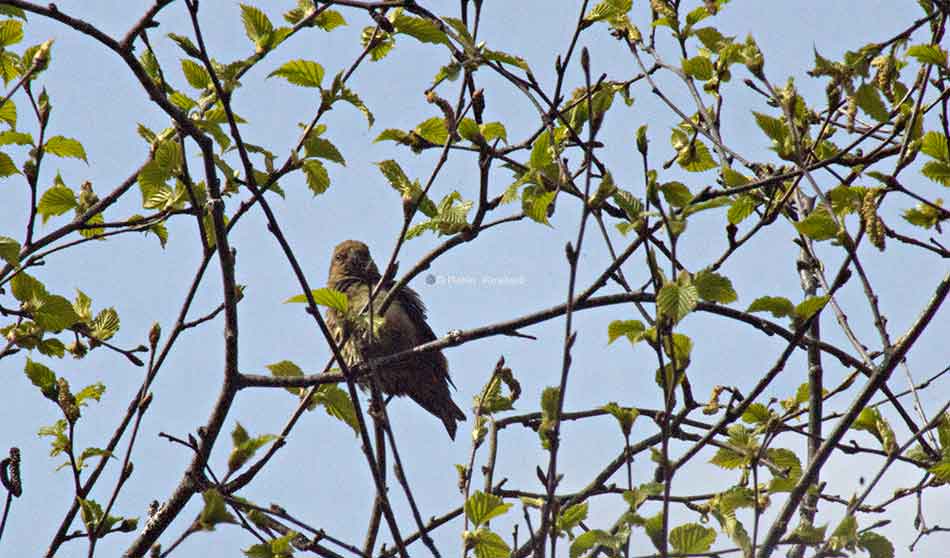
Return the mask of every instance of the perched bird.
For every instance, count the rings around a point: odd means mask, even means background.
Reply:
[[[346,240],[338,245],[333,252],[327,286],[347,294],[350,311],[346,314],[331,308],[327,314],[327,324],[339,343],[347,333],[351,336],[342,351],[348,366],[397,353],[436,339],[432,329],[426,324],[426,309],[416,292],[406,286],[401,289],[381,320],[374,314],[375,334],[371,334],[369,310],[361,315],[355,315],[368,305],[370,293],[381,277],[365,243],[353,240]],[[377,371],[381,390],[387,394],[401,396],[407,395],[426,410],[442,420],[450,437],[454,440],[458,421],[465,421],[465,414],[451,399],[449,384],[455,387],[449,375],[447,360],[440,351],[432,351],[409,357],[398,362],[387,365]],[[378,306],[393,285],[391,281],[382,288],[374,299],[374,305]]]

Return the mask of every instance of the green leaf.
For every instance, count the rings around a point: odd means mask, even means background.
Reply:
[[[858,539],[858,547],[868,552],[870,558],[894,558],[895,553],[893,544],[888,539],[881,535],[872,531],[866,531],[859,534]]]
[[[910,224],[927,229],[937,226],[944,218],[938,209],[933,207],[929,204],[919,203],[916,207],[908,209],[903,212],[902,217]],[[939,198],[932,202],[939,207],[942,207],[943,200]]]
[[[612,343],[618,338],[625,335],[631,343],[635,343],[641,340],[646,329],[644,324],[638,320],[630,320],[624,321],[619,320],[611,322],[608,326],[608,344]]]
[[[369,127],[372,127],[375,121],[375,117],[356,92],[346,87],[343,81],[343,75],[341,71],[334,79],[333,85],[331,90],[333,94],[333,101],[340,100],[350,104],[362,112],[367,121]]]
[[[403,13],[399,12],[392,22],[397,33],[408,35],[424,43],[439,44],[450,44],[448,37],[435,22],[423,18],[408,16]]]
[[[169,101],[178,108],[185,112],[189,111],[197,106],[197,102],[186,95],[178,91],[174,91],[169,97]]]
[[[694,554],[707,552],[711,547],[716,538],[716,530],[704,527],[696,523],[689,523],[673,528],[669,534],[669,539],[675,553],[688,554]]]
[[[575,538],[571,545],[569,554],[570,558],[578,558],[596,546],[605,546],[612,547],[614,542],[614,537],[607,532],[599,529],[592,529],[581,534]]]
[[[556,533],[564,532],[571,536],[571,530],[576,527],[588,517],[588,502],[583,502],[568,507],[562,510],[556,521]]]
[[[920,148],[923,153],[935,159],[946,162],[950,162],[950,152],[948,152],[948,137],[941,133],[934,131],[929,131],[921,139]]]
[[[415,127],[413,131],[423,138],[431,143],[438,145],[444,145],[448,139],[448,131],[446,127],[444,118],[438,117],[433,117],[424,121]]]
[[[750,458],[746,455],[737,451],[727,448],[721,447],[708,462],[726,470],[737,469],[743,467],[750,462]]]
[[[10,283],[12,293],[17,300],[21,302],[28,302],[32,304],[39,304],[49,296],[43,284],[29,274],[24,272],[20,272],[14,276]]]
[[[28,302],[32,304],[39,304],[50,295],[46,292],[46,287],[30,274],[22,271],[14,275],[10,282],[10,288],[13,293],[13,297],[22,302]]]
[[[742,421],[748,424],[758,424],[762,425],[767,424],[769,420],[773,417],[773,413],[763,403],[752,403],[746,410],[741,417]]]
[[[466,541],[473,549],[476,558],[508,558],[511,554],[511,549],[505,541],[497,534],[485,528],[481,528],[472,533],[467,533]]]
[[[485,59],[503,64],[512,65],[517,67],[527,72],[531,70],[527,63],[522,57],[513,55],[500,51],[494,51],[486,48],[482,49],[482,53]]]
[[[769,138],[782,145],[787,134],[787,131],[784,123],[781,119],[772,117],[758,112],[752,111],[757,124],[760,128]]]
[[[680,208],[684,207],[688,205],[693,196],[687,187],[680,182],[674,181],[661,184],[660,189],[667,203],[675,207]]]
[[[199,90],[203,90],[207,88],[211,85],[211,79],[207,72],[203,66],[191,60],[185,59],[181,59],[181,65],[185,78],[192,87]]]
[[[831,298],[825,295],[826,296],[813,296],[808,298],[796,306],[793,312],[795,317],[803,321],[808,319],[823,308]]]
[[[855,100],[860,108],[870,116],[879,122],[884,122],[889,120],[889,112],[882,100],[876,88],[869,83],[865,83],[860,86],[855,94]]]
[[[318,159],[308,159],[302,162],[302,168],[304,172],[308,186],[314,196],[324,193],[328,188],[330,184],[330,180],[328,172],[325,166]]]
[[[304,146],[307,157],[316,157],[325,159],[339,164],[345,166],[346,164],[345,160],[340,152],[332,142],[320,137],[314,136],[308,138],[305,142]]]
[[[383,141],[395,141],[398,143],[409,143],[409,134],[401,130],[389,128],[382,131],[373,141],[375,143]]]
[[[763,296],[753,301],[746,312],[770,312],[775,318],[787,317],[791,317],[795,315],[796,310],[791,301],[783,297],[777,297]]]
[[[0,259],[13,266],[19,265],[19,255],[21,248],[20,243],[15,239],[4,236],[0,236]]]
[[[427,196],[420,199],[422,195],[422,190],[418,183],[410,181],[401,168],[398,163],[393,160],[387,160],[377,163],[377,165],[392,187],[401,194],[404,200],[418,201],[419,210],[428,217],[433,218],[437,216],[439,212],[437,207]]]
[[[50,217],[61,215],[78,206],[78,202],[74,192],[62,183],[57,183],[46,191],[42,196],[37,206],[37,211],[42,218],[42,222],[46,223]]]
[[[526,215],[534,221],[543,224],[549,225],[548,210],[557,193],[556,191],[542,191],[536,194],[534,189],[529,195],[529,189],[525,189],[523,196],[523,208]]]
[[[57,401],[58,388],[56,375],[52,370],[42,364],[33,361],[27,356],[24,372],[32,383],[40,389],[44,396],[54,401]]]
[[[458,125],[457,131],[462,138],[475,143],[479,143],[479,139],[484,140],[481,135],[481,131],[477,123],[472,119],[468,118],[464,118]]]
[[[384,32],[378,32],[374,41],[374,45],[370,50],[370,56],[373,62],[378,61],[386,57],[390,51],[394,48],[395,42],[392,36]],[[372,26],[369,26],[364,28],[361,34],[361,44],[364,48],[369,46],[370,41],[374,36],[374,32],[376,28]]]
[[[839,551],[848,548],[852,548],[857,541],[858,522],[854,516],[849,514],[841,521],[832,534],[827,543],[829,548],[834,551]]]
[[[101,382],[97,382],[88,386],[87,386],[75,395],[76,404],[83,406],[87,404],[89,399],[93,399],[98,402],[106,390],[106,386]]]
[[[328,32],[338,27],[345,26],[347,23],[341,13],[335,10],[325,10],[319,14],[314,21],[314,24],[318,27]]]
[[[865,407],[861,412],[856,420],[851,426],[852,429],[866,431],[870,433],[881,443],[882,447],[889,455],[894,453],[898,448],[894,431],[888,422],[876,407]]]
[[[265,366],[274,377],[299,377],[304,375],[303,371],[294,362],[287,360],[286,360]],[[302,395],[302,388],[288,387],[286,390],[293,394],[298,395]]]
[[[165,35],[179,46],[185,54],[194,58],[201,59],[201,53],[197,46],[192,42],[190,38],[174,33],[169,33]]]
[[[80,512],[81,518],[88,531],[91,531],[98,526],[104,515],[101,505],[91,499],[78,498],[80,505]]]
[[[680,150],[677,158],[677,162],[681,167],[690,172],[701,172],[719,167],[713,159],[708,147],[701,141],[697,139]]]
[[[476,491],[465,501],[465,514],[475,527],[479,527],[485,525],[492,519],[506,513],[512,504],[504,502],[501,497],[492,494],[488,494],[481,491]]]
[[[241,4],[241,18],[245,28],[246,35],[256,46],[261,51],[269,42],[274,29],[273,25],[265,13],[258,8],[250,5]]]
[[[328,415],[342,421],[353,429],[354,433],[358,435],[359,429],[358,420],[354,406],[346,391],[334,384],[323,384],[312,395],[310,401],[310,405],[318,405],[323,406]]]
[[[664,316],[669,318],[675,323],[681,320],[695,308],[699,298],[697,287],[687,280],[684,282],[678,281],[674,282],[670,282],[662,286],[657,296],[657,306],[660,313]]]
[[[729,187],[735,187],[742,186],[749,183],[751,181],[741,173],[729,167],[724,167],[721,171],[724,184]]]
[[[622,407],[615,402],[610,402],[601,408],[608,412],[617,420],[624,435],[629,436],[633,425],[640,413],[637,409],[630,407]]]
[[[0,104],[0,120],[7,122],[12,129],[16,129],[17,117],[17,112],[15,103],[12,99],[8,99],[7,101]]]
[[[86,468],[86,460],[93,457],[104,457],[108,458],[113,456],[112,452],[101,448],[93,447],[86,447],[81,453],[77,461],[76,468],[80,470]],[[109,520],[112,520],[112,525],[120,519],[110,516]],[[103,525],[109,523],[107,520]]]
[[[255,544],[243,551],[246,556],[250,558],[292,558],[292,541],[300,536],[296,531],[290,530],[285,535],[274,538],[264,543]]]
[[[32,135],[28,133],[13,131],[15,130],[7,130],[0,133],[0,146],[13,144],[22,146],[23,145],[33,145],[34,141]]]
[[[324,306],[345,313],[348,308],[348,299],[346,294],[337,290],[329,288],[312,289],[311,294],[314,300],[317,305]],[[287,299],[283,303],[307,303],[307,298],[305,294],[300,294]]]
[[[48,140],[44,146],[44,152],[61,157],[68,157],[80,159],[88,163],[85,151],[81,143],[77,140],[61,136],[54,136]]]
[[[632,223],[638,220],[641,216],[644,210],[643,203],[631,193],[625,190],[619,189],[612,197],[613,201],[624,211],[628,220]]]
[[[0,152],[0,177],[7,177],[16,174],[20,174],[19,170],[16,166],[11,157],[5,153]]]
[[[101,310],[91,324],[91,335],[100,340],[109,340],[120,329],[120,319],[116,310],[112,307]]]
[[[22,27],[22,22],[8,19],[0,22],[0,48],[5,48],[22,41],[24,35]]]
[[[733,302],[737,300],[737,295],[730,280],[724,276],[704,268],[693,277],[693,283],[696,287],[699,297],[704,300],[726,304]]]
[[[950,458],[945,458],[938,462],[927,470],[939,480],[945,482],[950,482]]]
[[[770,461],[782,469],[786,475],[786,479],[773,473],[773,477],[769,484],[769,493],[790,492],[795,487],[802,476],[802,466],[800,461],[796,454],[789,449],[781,448],[771,448],[766,451],[766,455]]]
[[[266,76],[269,78],[274,76],[281,77],[293,84],[306,87],[321,87],[323,77],[325,72],[323,67],[317,63],[312,61],[300,59],[295,59],[284,64]]]
[[[54,331],[60,331],[73,325],[80,320],[71,303],[64,297],[57,295],[50,295],[45,298],[42,304],[34,313],[34,319],[38,325],[47,330]]]
[[[200,529],[207,531],[213,531],[216,525],[223,523],[237,523],[234,517],[227,509],[222,496],[216,489],[210,489],[205,491],[202,495],[204,502],[204,506],[195,522]]]
[[[631,10],[632,0],[603,0],[595,6],[584,16],[583,21],[589,24],[596,22],[615,18],[624,15]]]
[[[500,139],[507,144],[507,134],[505,126],[499,122],[491,122],[480,125],[480,130],[481,134],[488,143],[496,139]]]
[[[921,169],[921,173],[928,178],[936,182],[945,186],[950,186],[950,163],[942,161],[937,161],[936,160],[926,162]]]
[[[794,224],[797,231],[803,235],[815,241],[822,241],[831,239],[836,237],[839,231],[839,226],[836,220],[826,208],[822,205],[817,208],[806,217],[800,221]]]
[[[648,518],[643,522],[643,526],[648,536],[655,547],[659,550],[662,545],[660,543],[663,537],[663,515],[661,511],[655,515]]]
[[[924,44],[911,46],[906,53],[913,57],[923,64],[935,64],[947,68],[947,52],[936,45]]]
[[[241,468],[249,459],[253,457],[257,450],[278,437],[270,434],[251,438],[244,427],[238,421],[235,427],[231,434],[233,445],[228,461],[228,470],[229,474]]]
[[[710,59],[705,56],[699,55],[683,61],[683,71],[688,75],[697,79],[705,81],[711,79],[714,74],[714,68]]]

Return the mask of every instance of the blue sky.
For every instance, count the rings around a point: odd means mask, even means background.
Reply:
[[[346,167],[330,164],[330,191],[313,198],[299,173],[280,182],[288,197],[271,202],[313,286],[323,285],[332,246],[347,238],[367,241],[378,263],[389,256],[403,220],[399,198],[372,163],[395,158],[412,178],[428,178],[438,153],[416,155],[390,142],[372,143],[383,128],[409,129],[438,113],[422,94],[449,53],[402,35],[389,58],[361,66],[350,83],[378,119],[371,130],[360,113],[341,104],[326,116],[327,134],[346,157]],[[40,183],[45,189],[58,169],[70,187],[89,179],[100,194],[111,190],[145,159],[148,145],[135,134],[139,121],[158,131],[168,124],[114,54],[64,26],[31,15],[24,45],[55,38],[52,67],[40,78],[54,104],[51,131],[82,140],[90,163],[47,159]],[[428,273],[446,282],[427,285],[424,274],[411,283],[429,307],[430,324],[437,334],[498,322],[562,303],[567,289],[563,245],[576,235],[579,209],[565,198],[549,228],[525,221],[496,229],[438,259]],[[170,242],[164,250],[154,238],[127,234],[50,257],[36,273],[53,292],[69,295],[78,287],[91,296],[95,309],[114,305],[123,321],[116,343],[127,348],[144,342],[153,321],[169,331],[200,257],[190,217],[169,222]],[[734,2],[713,22],[725,35],[754,36],[766,57],[765,72],[775,85],[791,76],[810,104],[823,105],[824,83],[807,77],[815,48],[828,58],[895,34],[921,15],[913,2]],[[343,540],[360,541],[372,500],[371,481],[353,432],[319,410],[303,419],[272,463],[243,495],[265,506],[272,501]],[[167,499],[191,455],[156,436],[161,431],[184,437],[206,421],[221,379],[223,356],[220,318],[183,336],[153,386],[155,401],[144,421],[134,455],[135,471],[114,512],[143,518],[148,501]],[[240,307],[240,369],[264,374],[266,365],[286,359],[317,373],[329,354],[319,332],[299,305],[281,304],[300,289],[258,211],[252,211],[233,232],[239,282],[248,286]],[[71,480],[35,432],[59,417],[22,374],[23,355],[0,360],[6,391],[0,437],[3,446],[18,445],[24,454],[24,497],[15,502],[2,543],[26,556],[42,553],[70,502]],[[317,30],[294,37],[248,74],[234,100],[235,110],[248,120],[244,138],[284,157],[318,103],[315,93],[266,76],[287,59],[317,59],[332,77],[360,54],[359,31],[372,22],[363,12],[345,11],[348,26],[328,33]],[[631,308],[613,307],[577,314],[578,341],[565,409],[588,409],[615,400],[626,405],[659,406],[652,356],[646,346],[606,345],[609,321],[632,318]],[[539,339],[489,338],[447,351],[460,407],[466,409],[503,354],[525,389],[518,412],[537,411],[541,389],[559,381],[563,320],[525,330]],[[451,444],[438,421],[406,400],[392,403],[389,413],[423,518],[460,506],[454,463],[468,462],[470,421]],[[480,37],[490,48],[523,55],[545,88],[553,88],[555,55],[566,49],[580,3],[524,0],[510,3],[485,2]],[[696,343],[689,375],[698,399],[719,383],[747,390],[771,365],[785,344],[720,319],[693,314],[682,325]],[[607,116],[602,156],[620,185],[642,196],[643,176],[633,139],[638,126],[649,124],[653,168],[674,155],[667,138],[677,118],[642,84],[636,85],[631,109],[618,102]],[[102,445],[140,383],[142,370],[99,348],[83,361],[40,359],[77,387],[101,380],[109,387],[101,403],[87,407],[77,435],[84,445]],[[738,309],[764,294],[800,298],[791,226],[780,223],[743,249],[722,269],[739,293]],[[893,334],[899,335],[911,324],[947,265],[898,248],[881,254],[864,251]],[[622,448],[620,431],[607,418],[564,426],[561,466],[565,491],[580,487]],[[741,83],[748,73],[737,65],[725,92],[723,137],[752,158],[775,161],[748,111],[775,111]],[[537,113],[519,92],[484,69],[475,76],[486,92],[486,120],[504,122],[510,140],[520,141],[537,127]],[[241,392],[224,429],[229,433],[238,420],[254,434],[278,432],[297,401],[280,389]],[[244,35],[237,2],[204,1],[201,16],[210,51],[221,62],[245,56],[254,48]],[[510,428],[502,437],[496,478],[509,477],[508,486],[539,490],[533,469],[548,462],[533,432]],[[726,246],[722,209],[692,220],[679,249],[694,272],[713,261]],[[584,31],[579,44],[590,48],[592,73],[625,80],[639,71],[629,53],[599,25]],[[146,3],[62,0],[58,7],[120,37],[138,18]],[[178,2],[162,11],[161,26],[150,35],[171,80],[188,89],[178,67],[179,52],[163,33],[191,34],[184,5]],[[196,534],[181,546],[178,555],[231,554],[256,542],[233,526],[222,526],[219,533]],[[457,189],[469,200],[478,196],[475,158],[453,155],[432,188],[435,199]],[[946,365],[945,325],[926,333],[907,361],[918,382]],[[12,177],[2,186],[6,203],[0,205],[0,235],[20,237],[28,198],[21,178]],[[699,461],[684,471],[675,493],[710,492],[729,487],[737,477]],[[865,458],[841,457],[824,475],[842,498],[861,490],[858,479],[877,470]],[[877,339],[858,283],[851,283],[840,298],[859,336],[871,345]],[[578,283],[584,289],[609,261],[603,240],[591,229],[584,244]],[[884,531],[901,553],[913,539],[913,501],[906,499]],[[806,378],[803,355],[797,355],[766,395],[785,399]],[[404,271],[441,241],[430,233],[407,243],[399,258]],[[202,315],[220,303],[217,269],[210,270],[192,314]],[[588,526],[605,527],[620,513],[619,498],[592,501]],[[883,500],[894,487],[915,484],[919,475],[895,467],[871,501]],[[694,192],[715,181],[714,172],[687,174],[671,169],[660,176],[684,181]],[[461,548],[458,520],[435,537],[446,556]],[[197,497],[161,539],[167,545],[201,509]],[[106,216],[117,219],[141,211],[134,191]],[[928,413],[946,400],[946,388],[942,384],[921,394]],[[113,535],[100,544],[105,555],[118,554],[132,538]],[[634,257],[624,271],[635,285],[644,282],[643,257]],[[669,75],[657,80],[676,103],[689,101]],[[947,508],[934,493],[923,500],[931,523]],[[511,183],[509,170],[494,170],[491,194],[496,195]],[[634,466],[638,483],[652,479],[652,465],[644,454]],[[217,445],[212,465],[223,469],[231,445],[225,436]],[[409,533],[412,518],[395,488],[396,513]],[[938,556],[939,534],[919,545],[918,556]],[[844,339],[829,313],[823,319],[824,332],[836,343]],[[111,467],[95,497],[105,502],[118,467]],[[276,23],[292,1],[261,5]],[[457,15],[454,1],[426,3],[437,14]],[[648,3],[637,2],[632,15],[647,30]],[[837,381],[849,372],[826,358],[827,375]],[[935,198],[941,188],[917,175],[921,192]],[[32,130],[22,96],[17,96],[22,128]],[[641,419],[634,436],[652,435],[656,426]],[[70,543],[60,555],[85,553],[85,543]],[[581,74],[575,60],[567,86],[579,86]],[[669,41],[659,42],[669,61],[678,57]],[[906,377],[897,373],[891,384],[896,392],[906,387]],[[884,207],[888,224],[897,222],[898,207]],[[443,96],[455,99],[458,83],[442,88]],[[500,521],[495,528],[510,541],[510,526]],[[674,521],[696,521],[695,514],[677,513]],[[511,285],[488,284],[497,277],[515,278]],[[842,510],[835,509],[823,519],[835,523]],[[519,210],[513,205],[498,210],[499,217]],[[848,403],[843,397],[830,406],[842,410]],[[831,263],[842,256],[826,247]],[[640,554],[652,551],[642,536]],[[895,423],[900,441],[906,431]]]

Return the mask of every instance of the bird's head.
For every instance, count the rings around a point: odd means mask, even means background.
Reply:
[[[380,276],[379,272],[369,252],[369,248],[365,243],[354,240],[347,240],[337,245],[334,250],[330,266],[328,284],[332,286],[344,280],[358,280],[362,282],[377,282]]]

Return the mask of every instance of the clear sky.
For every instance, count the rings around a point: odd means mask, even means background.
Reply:
[[[401,36],[389,58],[361,66],[350,83],[377,117],[371,130],[359,112],[341,104],[326,117],[327,135],[341,150],[347,166],[328,164],[332,185],[327,193],[313,198],[299,173],[280,182],[288,197],[271,202],[313,286],[323,286],[333,245],[349,237],[366,241],[379,264],[389,256],[402,222],[401,202],[372,163],[396,158],[411,177],[426,180],[438,155],[430,150],[418,156],[391,142],[372,143],[384,128],[410,129],[438,113],[422,94],[448,57],[446,49]],[[99,194],[110,191],[144,161],[149,146],[135,134],[137,122],[159,131],[168,124],[116,55],[61,24],[30,15],[24,45],[55,39],[52,66],[38,81],[48,89],[53,108],[51,131],[82,140],[90,162],[48,159],[40,183],[46,189],[58,169],[70,187],[89,179]],[[567,289],[563,245],[576,235],[579,209],[565,198],[549,228],[525,221],[496,229],[438,259],[429,272],[438,280],[429,285],[421,275],[412,284],[429,307],[430,323],[437,335],[505,320],[562,303]],[[200,257],[190,217],[169,222],[170,242],[163,250],[156,239],[125,235],[52,256],[35,274],[54,292],[71,296],[77,287],[92,297],[94,308],[115,306],[123,321],[115,343],[128,348],[144,342],[153,321],[169,332]],[[833,59],[868,42],[887,40],[921,15],[915,2],[763,2],[735,0],[713,22],[725,35],[754,36],[766,57],[765,72],[776,85],[792,76],[809,102],[823,107],[824,83],[807,77],[815,49]],[[351,430],[318,410],[303,419],[275,459],[243,494],[263,506],[273,502],[343,540],[361,542],[373,494],[367,467]],[[160,431],[184,438],[207,421],[224,369],[221,317],[184,335],[154,383],[155,400],[142,425],[134,456],[135,472],[113,513],[144,518],[148,501],[167,499],[192,455],[158,437]],[[266,374],[265,365],[288,359],[314,374],[325,364],[329,350],[301,306],[281,303],[300,289],[257,209],[234,230],[238,282],[248,286],[240,307],[240,370]],[[0,450],[19,445],[24,457],[24,497],[14,502],[0,556],[34,556],[44,551],[72,497],[71,478],[35,431],[60,417],[22,373],[25,354],[0,360],[3,383]],[[246,76],[234,100],[247,141],[267,147],[282,159],[319,102],[314,93],[266,75],[285,61],[301,57],[321,62],[329,77],[348,67],[360,51],[359,32],[372,21],[362,12],[345,11],[348,26],[326,33],[317,29],[292,38]],[[654,380],[655,361],[646,346],[607,345],[607,323],[632,318],[629,307],[580,312],[573,373],[565,408],[587,409],[611,402],[656,408],[660,403]],[[516,411],[537,411],[541,388],[558,383],[564,322],[560,319],[526,330],[536,341],[497,336],[447,351],[459,406],[466,409],[503,354],[525,389]],[[407,472],[424,517],[439,515],[461,504],[454,464],[469,460],[471,420],[451,444],[438,421],[408,401],[396,400],[389,409]],[[521,0],[517,2],[485,2],[480,38],[491,48],[523,55],[544,86],[552,88],[554,57],[567,48],[580,2]],[[703,400],[717,383],[748,389],[771,365],[784,343],[722,320],[696,314],[682,324],[695,343],[690,376],[696,396]],[[668,135],[677,118],[641,83],[633,87],[634,106],[612,108],[604,127],[602,156],[620,185],[643,196],[643,177],[633,140],[636,127],[648,123],[653,167],[673,157]],[[142,370],[99,348],[83,361],[39,359],[77,387],[102,380],[108,387],[101,403],[87,407],[77,435],[84,445],[103,445],[140,383]],[[770,228],[722,268],[739,293],[738,309],[762,295],[801,297],[790,225]],[[947,267],[903,250],[866,254],[893,334],[907,330]],[[561,464],[565,491],[583,486],[623,446],[619,430],[607,419],[565,425]],[[723,136],[753,158],[776,161],[748,111],[773,111],[741,82],[748,73],[738,65],[725,91]],[[205,0],[200,7],[208,47],[219,62],[244,57],[254,48],[244,35],[238,2]],[[537,113],[518,91],[483,69],[476,77],[486,92],[486,120],[504,122],[510,140],[521,141],[537,127]],[[224,428],[227,434],[238,420],[253,434],[278,432],[297,403],[283,389],[241,392]],[[509,477],[508,486],[539,490],[534,466],[548,463],[534,432],[512,429],[502,436],[496,478]],[[58,7],[120,38],[150,3],[60,0]],[[592,73],[625,80],[637,73],[635,59],[599,25],[586,30],[579,43],[590,48]],[[690,222],[680,254],[697,271],[714,260],[727,245],[720,212]],[[184,5],[178,1],[161,12],[161,26],[149,34],[172,81],[187,89],[178,66],[179,50],[163,33],[191,34]],[[233,555],[257,541],[234,526],[221,526],[218,533],[192,535],[176,555]],[[939,370],[947,361],[945,324],[926,333],[907,361],[918,382]],[[21,176],[1,184],[0,235],[20,237],[29,196]],[[435,199],[458,189],[466,199],[477,198],[477,163],[455,154],[432,188]],[[878,462],[844,456],[822,475],[844,499],[860,489],[859,478],[874,473]],[[677,493],[713,492],[733,484],[737,475],[699,464],[684,471]],[[895,521],[883,530],[902,556],[913,539],[914,501],[905,498],[887,517]],[[870,343],[877,339],[858,285],[855,281],[841,295],[858,335]],[[591,233],[584,247],[578,284],[585,288],[609,261],[603,240]],[[797,355],[767,395],[785,399],[806,379],[803,355]],[[400,257],[404,271],[441,241],[431,233],[407,242]],[[621,509],[619,498],[592,501],[589,527],[606,527]],[[193,316],[204,314],[221,302],[215,268],[200,291]],[[896,466],[871,501],[883,500],[895,487],[914,485],[920,476]],[[438,531],[437,541],[447,557],[460,550],[460,520]],[[715,181],[714,172],[687,175],[673,168],[662,177],[683,180],[694,192]],[[161,539],[167,546],[201,510],[198,496]],[[924,498],[923,507],[932,524],[950,509],[938,491]],[[925,410],[933,413],[949,393],[943,384],[922,393]],[[119,555],[132,537],[113,535],[101,542],[102,555]],[[142,211],[134,192],[107,216],[118,218]],[[939,534],[920,544],[916,556],[942,557]],[[231,443],[225,434],[217,446],[211,465],[223,471]],[[390,491],[406,532],[415,530],[398,489]],[[276,23],[293,1],[259,2]],[[642,454],[634,467],[638,483],[652,479],[652,463]],[[492,173],[493,196],[511,183],[510,172],[499,168]],[[457,16],[457,2],[425,2],[434,13]],[[118,468],[113,465],[94,498],[106,501]],[[648,2],[635,2],[634,20],[648,30]],[[677,102],[687,100],[668,75],[658,81]],[[843,338],[829,314],[822,325],[833,342]],[[647,276],[634,262],[624,270],[636,285]],[[828,376],[837,380],[849,372],[827,358]],[[85,554],[85,543],[69,543],[61,556]],[[22,97],[14,97],[21,106],[21,127],[33,131]],[[642,419],[634,436],[652,435],[656,426]],[[919,186],[933,196],[939,187],[921,178]],[[500,521],[494,528],[510,541],[510,527]],[[678,59],[668,40],[660,42],[670,60]],[[894,391],[906,388],[907,378],[895,374]],[[898,208],[885,208],[884,218],[896,223]],[[458,83],[445,86],[443,96],[455,98]],[[579,68],[570,73],[570,88],[580,85]],[[637,555],[653,551],[642,535]],[[841,510],[836,508],[822,520],[837,523]],[[697,520],[695,514],[676,513],[674,521]],[[899,441],[907,433],[895,422]],[[868,444],[867,435],[848,435]]]

